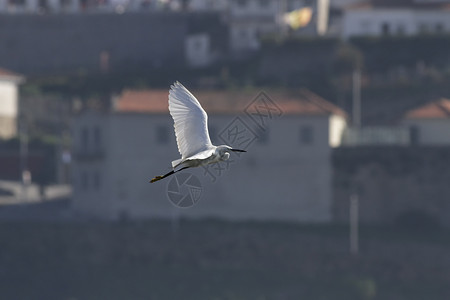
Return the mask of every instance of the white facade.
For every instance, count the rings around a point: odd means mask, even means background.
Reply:
[[[14,137],[17,133],[18,103],[19,99],[18,92],[18,86],[23,79],[19,76],[8,72],[6,74],[0,70],[0,137],[5,139]]]
[[[351,5],[353,5],[359,3],[363,3],[367,1],[368,0],[330,0],[330,5],[333,7],[337,8],[341,8],[342,9]]]
[[[411,137],[411,143],[417,145],[428,145],[437,146],[450,145],[450,100],[444,98],[427,104],[421,107],[408,111],[405,115],[405,117],[402,121],[402,125],[410,129]]]
[[[426,145],[439,146],[450,145],[450,118],[425,118],[421,119],[407,119],[402,121],[402,124],[410,128],[411,132],[410,133],[416,137],[412,137],[412,143],[420,145]]]
[[[114,13],[123,13],[127,11],[163,10],[168,9],[179,10],[179,6],[174,0],[170,1],[162,0],[153,1],[139,0],[116,0],[100,2],[92,1],[84,2],[80,0],[26,0],[23,2],[16,2],[16,3],[6,0],[0,0],[0,14],[31,14],[50,13],[54,14],[65,13],[101,12]]]
[[[230,28],[230,47],[233,52],[241,52],[258,50],[260,46],[260,39],[265,35],[278,35],[287,33],[289,27],[282,20],[282,14],[308,6],[312,6],[314,11],[315,29],[320,36],[327,32],[328,20],[329,0],[316,0],[312,1],[298,0],[231,0],[227,1],[213,0],[190,0],[188,6],[191,11],[218,11],[227,17]]]
[[[78,13],[81,9],[81,5],[80,0],[48,0],[44,1],[34,0],[26,0],[22,3],[18,2],[17,3],[13,3],[7,0],[0,0],[0,13],[7,13],[11,14],[22,13],[29,13],[31,14],[44,12],[42,11],[53,13]]]
[[[342,142],[342,138],[346,128],[347,128],[347,124],[346,119],[341,116],[337,115],[331,115],[329,121],[329,145],[332,147],[338,147],[340,146]]]
[[[230,0],[190,0],[188,4],[188,9],[194,11],[227,11]]]
[[[202,198],[195,206],[185,209],[177,208],[168,201],[167,190],[171,177],[152,184],[148,183],[151,178],[168,172],[171,161],[179,158],[173,128],[173,121],[168,113],[114,113],[99,115],[87,113],[78,117],[73,128],[75,160],[73,170],[74,188],[73,209],[82,213],[109,219],[115,219],[125,216],[133,218],[170,218],[175,215],[190,218],[203,218],[216,217],[231,220],[277,220],[311,222],[331,222],[332,196],[331,144],[337,147],[339,131],[345,127],[345,118],[337,115],[286,115],[271,121],[267,128],[267,133],[255,140],[239,158],[233,154],[228,169],[218,173],[213,170],[214,178],[201,167],[182,171],[193,174],[200,180],[202,187]],[[230,125],[236,115],[209,113],[209,125],[213,144],[223,144],[216,136]],[[244,115],[239,115],[254,131],[259,132]]]
[[[260,45],[260,38],[267,34],[273,34],[280,31],[280,26],[277,22],[277,18],[281,12],[280,1],[242,0],[244,1],[233,0],[235,1],[230,1],[229,13],[230,37],[230,47],[233,52],[252,51],[259,49]]]
[[[369,8],[367,9],[349,9],[344,12],[342,23],[342,37],[346,39],[355,36],[372,36],[395,35],[402,35],[431,34],[450,33],[450,10],[423,10],[404,8],[390,8],[392,9],[383,8],[375,9]]]
[[[17,84],[11,81],[5,80],[0,80],[0,115],[10,117],[16,117],[18,113],[18,89]]]

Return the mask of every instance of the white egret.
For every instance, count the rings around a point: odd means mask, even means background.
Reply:
[[[161,176],[157,176],[150,180],[152,183],[162,179],[182,170],[186,169],[228,160],[230,156],[230,151],[239,152],[246,152],[245,150],[235,149],[227,145],[216,146],[212,145],[208,132],[207,119],[207,115],[194,95],[187,90],[182,84],[177,81],[171,87],[169,94],[169,110],[174,122],[174,127],[178,149],[182,157],[172,162],[172,170],[168,173]]]

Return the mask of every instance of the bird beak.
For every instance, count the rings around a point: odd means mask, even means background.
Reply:
[[[230,149],[231,151],[236,152],[248,152],[246,150],[234,149]]]

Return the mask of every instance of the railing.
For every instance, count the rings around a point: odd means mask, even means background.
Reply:
[[[406,146],[411,144],[411,137],[410,128],[404,127],[372,126],[374,127],[370,127],[354,128],[350,127],[345,130],[342,137],[342,146],[351,146],[374,145],[391,145]]]

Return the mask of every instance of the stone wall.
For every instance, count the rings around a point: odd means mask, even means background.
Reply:
[[[450,147],[345,147],[335,149],[333,153],[333,174],[334,204],[333,211],[335,220],[341,222],[348,222],[350,195],[356,191],[359,195],[360,211],[360,220],[365,223],[392,223],[409,218],[409,222],[437,222],[446,226],[450,226],[450,167]]]

